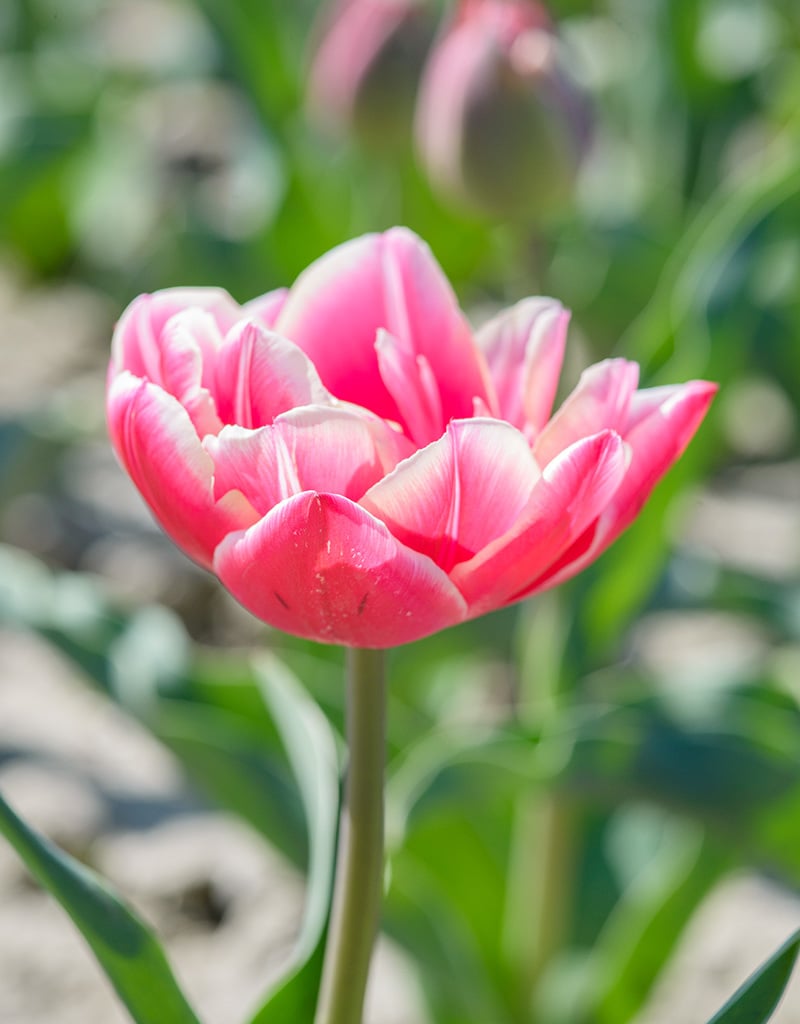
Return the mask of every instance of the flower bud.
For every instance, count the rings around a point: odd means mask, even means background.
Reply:
[[[312,115],[325,127],[355,135],[362,144],[374,149],[392,149],[407,143],[411,135],[415,97],[422,68],[435,31],[435,25],[428,5],[422,0],[339,0],[327,14],[312,63],[308,87],[308,104]]]
[[[500,216],[525,214],[537,219],[567,202],[588,135],[586,101],[565,71],[552,23],[542,5],[525,0],[464,0],[453,21],[433,49],[420,90],[416,128],[420,157],[435,184],[445,193],[486,214]]]

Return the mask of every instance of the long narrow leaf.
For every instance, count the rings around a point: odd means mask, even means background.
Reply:
[[[252,1024],[291,1024],[313,1019],[321,974],[323,947],[331,901],[340,793],[338,756],[334,736],[325,717],[287,667],[273,658],[260,657],[255,665],[264,698],[283,742],[300,794],[306,817],[309,847],[306,904],[303,924],[289,968],[254,1018]]]
[[[177,984],[161,947],[152,933],[132,911],[94,874],[28,827],[0,796],[0,831],[15,849],[35,879],[59,901],[81,932],[137,1024],[200,1024]]]
[[[771,1017],[781,998],[792,973],[800,948],[800,928],[799,930],[743,984],[719,1012],[707,1024],[765,1024]]]
[[[592,995],[591,1016],[600,1024],[620,1024],[633,1019],[646,1000],[692,915],[728,865],[726,859],[708,842],[692,835],[693,830],[687,828],[676,834],[632,889],[624,895],[600,937],[590,957],[594,970],[595,990]]]

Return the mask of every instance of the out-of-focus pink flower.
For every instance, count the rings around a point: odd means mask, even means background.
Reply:
[[[543,216],[567,200],[589,135],[586,100],[566,71],[552,23],[543,6],[530,0],[462,0],[452,21],[432,50],[420,89],[415,130],[421,159],[434,182],[447,195],[488,214]]]
[[[323,14],[323,22],[318,31],[319,41],[311,66],[308,87],[308,102],[311,113],[323,127],[354,134],[366,145],[381,149],[409,143],[418,82],[426,56],[435,32],[435,23],[427,0],[337,0]]]
[[[558,411],[552,414],[569,316],[556,300],[528,298],[472,332],[429,249],[409,230],[398,228],[345,243],[311,265],[292,286],[240,307],[222,290],[176,289],[139,297],[125,311],[115,331],[108,389],[108,418],[115,451],[163,528],[191,557],[214,572],[241,603],[272,626],[324,642],[381,648],[408,642],[559,583],[589,564],[629,525],[654,486],[683,451],[707,411],[717,387],[702,381],[637,391],[638,366],[618,358],[590,367]]]

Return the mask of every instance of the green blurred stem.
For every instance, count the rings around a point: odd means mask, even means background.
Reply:
[[[531,1020],[536,987],[545,969],[567,941],[572,908],[572,890],[574,874],[574,810],[566,798],[543,785],[521,797],[516,806],[507,887],[505,923],[505,950],[515,980],[517,1016],[522,1022]],[[548,594],[522,608],[520,619],[520,720],[540,736],[540,747],[557,759],[560,753],[556,730],[562,705],[568,698],[565,667],[566,627],[564,612],[557,594]]]
[[[364,998],[373,946],[378,928],[382,891],[384,859],[384,775],[385,771],[386,693],[385,652],[353,649],[347,652],[347,734],[349,757],[344,803],[341,818],[332,910],[315,1024],[361,1024]]]
[[[573,815],[569,804],[559,797],[545,791],[527,795],[517,806],[509,882],[509,900],[506,932],[507,946],[516,978],[521,1019],[529,1021],[537,983],[554,956],[564,946],[570,920],[573,873]]]

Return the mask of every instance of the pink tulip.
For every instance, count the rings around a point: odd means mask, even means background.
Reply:
[[[323,12],[308,82],[308,103],[311,113],[323,128],[354,133],[365,146],[380,149],[390,149],[405,145],[410,141],[416,91],[425,58],[435,33],[435,22],[428,0],[334,0]]]
[[[108,424],[117,454],[163,528],[188,555],[214,572],[246,608],[278,629],[325,642],[379,648],[405,643],[510,603],[565,580],[593,561],[631,522],[655,485],[684,450],[710,405],[716,386],[702,381],[637,391],[638,366],[620,358],[589,368],[565,403],[552,414],[569,316],[556,300],[530,297],[497,316],[473,334],[429,248],[407,229],[397,228],[343,244],[311,265],[292,286],[240,307],[222,290],[174,289],[139,297],[126,309],[115,331],[108,389]]]
[[[537,220],[550,215],[570,199],[574,179],[587,147],[590,126],[586,99],[568,72],[552,22],[542,4],[530,0],[461,0],[451,21],[431,50],[420,89],[416,115],[416,133],[420,160],[444,196],[486,214],[503,217],[524,215]]]

